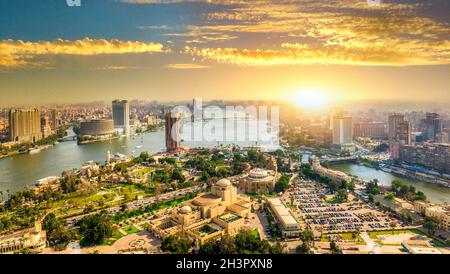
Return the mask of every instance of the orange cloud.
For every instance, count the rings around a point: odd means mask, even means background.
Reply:
[[[30,42],[19,40],[6,40],[0,41],[0,66],[7,67],[19,67],[37,65],[43,64],[33,60],[36,56],[57,55],[81,55],[85,56],[92,55],[118,54],[133,53],[146,53],[169,52],[161,43],[149,43],[134,41],[122,41],[114,39],[110,40],[85,38],[85,39],[72,41],[59,39],[52,41],[46,41]]]

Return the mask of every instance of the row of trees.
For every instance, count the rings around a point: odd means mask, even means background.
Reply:
[[[314,171],[311,165],[307,164],[306,165],[302,165],[301,170],[299,173],[300,176],[309,178],[315,180],[316,180],[328,186],[328,187],[332,193],[333,193],[339,190],[354,190],[354,183],[345,181],[344,180],[340,181],[331,178],[327,176],[321,175]]]
[[[234,236],[225,235],[218,240],[212,240],[207,242],[201,246],[200,251],[201,254],[280,254],[284,253],[284,247],[279,243],[272,245],[266,240],[261,240],[258,234],[251,231],[244,231]]]
[[[424,193],[420,191],[416,191],[415,187],[411,185],[408,186],[397,180],[393,180],[395,181],[392,181],[391,186],[393,193],[398,197],[413,201],[420,200],[426,201],[427,197]]]

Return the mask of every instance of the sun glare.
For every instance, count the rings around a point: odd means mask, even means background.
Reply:
[[[304,90],[300,92],[299,92],[295,95],[296,97],[295,99],[297,104],[302,107],[309,109],[316,109],[322,107],[326,104],[326,100],[324,95],[318,91],[316,90]]]

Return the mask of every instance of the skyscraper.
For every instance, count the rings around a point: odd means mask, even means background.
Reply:
[[[193,101],[192,121],[197,121],[202,120],[203,116],[202,105],[202,99],[200,98],[194,98]]]
[[[424,139],[424,141],[432,140],[434,141],[437,135],[442,132],[443,128],[442,118],[441,120],[439,114],[435,113],[426,113],[426,118],[421,120],[420,129],[422,131],[422,135]]]
[[[333,118],[333,144],[336,145],[351,144],[353,141],[353,132],[352,117],[348,116],[339,115],[335,115]]]
[[[166,150],[169,152],[176,152],[180,147],[180,143],[181,139],[180,134],[180,118],[181,120],[179,113],[167,112],[165,115],[165,136]]]
[[[51,112],[50,121],[50,125],[52,130],[56,133],[57,130],[59,125],[58,120],[57,113],[56,109],[53,109],[49,112]]]
[[[41,128],[40,111],[37,109],[11,109],[9,113],[9,136],[11,141],[20,142],[29,142],[34,143],[42,138]]]
[[[130,132],[130,120],[129,115],[130,117],[129,108],[129,104],[127,100],[114,100],[112,103],[112,117],[114,121],[114,128],[118,129],[121,134],[128,135]]]
[[[50,120],[49,117],[45,116],[41,118],[41,125],[42,137],[45,138],[46,138],[52,135],[53,133],[53,131],[50,124]]]
[[[397,124],[396,130],[395,139],[400,141],[402,144],[409,145],[411,144],[411,123],[407,121],[402,121]]]
[[[388,135],[389,137],[389,151],[392,159],[395,161],[399,160],[400,156],[400,151],[403,145],[409,145],[413,142],[411,141],[412,130],[411,123],[405,119],[404,115],[400,114],[393,114],[388,117],[389,129]]]
[[[405,121],[405,119],[404,115],[396,113],[389,115],[388,120],[388,138],[391,140],[396,138],[398,124]]]

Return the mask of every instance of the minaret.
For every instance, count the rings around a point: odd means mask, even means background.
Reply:
[[[110,164],[111,160],[111,154],[109,150],[107,151],[106,164]]]

